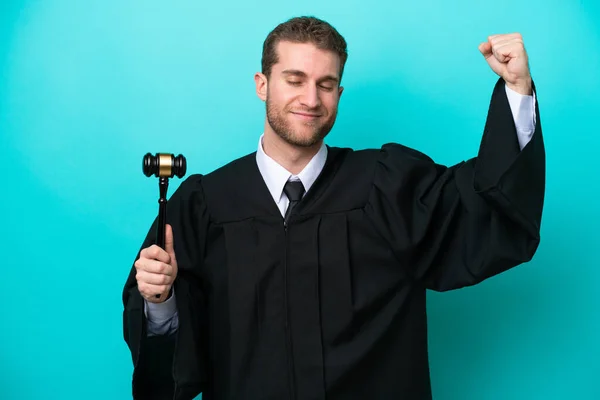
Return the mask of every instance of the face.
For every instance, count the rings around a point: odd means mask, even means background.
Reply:
[[[257,94],[266,102],[267,120],[267,128],[291,145],[302,147],[310,147],[322,141],[332,128],[336,119],[339,100],[343,89],[339,84],[340,58],[333,52],[319,49],[311,43],[296,43],[281,41],[277,46],[278,62],[273,66],[268,80],[263,74],[256,74]]]

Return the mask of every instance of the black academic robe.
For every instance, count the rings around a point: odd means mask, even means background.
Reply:
[[[531,259],[538,246],[545,187],[545,154],[538,108],[535,134],[521,152],[502,79],[494,88],[478,157],[450,167],[439,165],[420,152],[397,144],[388,144],[379,149],[358,151],[329,147],[325,169],[295,209],[287,228],[260,174],[253,153],[206,175],[193,175],[184,180],[168,201],[168,222],[173,225],[175,250],[180,272],[174,286],[179,314],[179,329],[175,335],[146,338],[143,301],[136,287],[134,268],[124,288],[124,335],[134,360],[133,389],[135,398],[189,399],[201,392],[204,400],[217,399],[431,399],[427,341],[426,290],[445,291],[473,285]],[[153,226],[141,248],[151,245],[155,234]]]

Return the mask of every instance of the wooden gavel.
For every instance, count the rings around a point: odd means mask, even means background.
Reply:
[[[150,152],[143,157],[143,173],[148,177],[154,175],[159,178],[159,207],[158,222],[156,234],[156,244],[163,249],[165,249],[165,237],[167,196],[168,186],[168,179],[174,176],[181,178],[185,175],[187,167],[185,157],[182,155],[175,156],[172,154],[162,153],[158,153],[153,156]],[[160,299],[160,293],[154,296]]]

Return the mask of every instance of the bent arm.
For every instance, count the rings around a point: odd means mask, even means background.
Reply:
[[[535,129],[526,145],[521,149],[504,82],[500,79],[494,88],[478,156],[451,167],[440,166],[421,153],[399,145],[387,145],[382,148],[380,161],[367,211],[377,229],[388,242],[396,257],[413,279],[428,288],[443,291],[475,284],[531,259],[538,247],[545,188],[545,152],[537,103],[535,107]]]

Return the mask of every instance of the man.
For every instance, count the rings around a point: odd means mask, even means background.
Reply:
[[[347,55],[345,41],[331,25],[315,18],[294,18],[276,27],[263,44],[262,72],[255,75],[257,95],[266,103],[266,121],[257,151],[206,175],[195,174],[184,180],[169,201],[165,251],[152,244],[154,225],[145,240],[124,289],[124,335],[134,360],[133,392],[136,398],[190,399],[202,391],[204,399],[431,399],[427,346],[426,289],[444,291],[472,285],[531,259],[538,246],[545,185],[545,151],[526,53],[520,34],[492,36],[478,48],[499,78],[493,91],[479,156],[451,167],[440,166],[421,153],[398,144],[387,144],[380,149],[356,151],[323,145],[323,140],[334,124],[342,88],[340,84]]]

